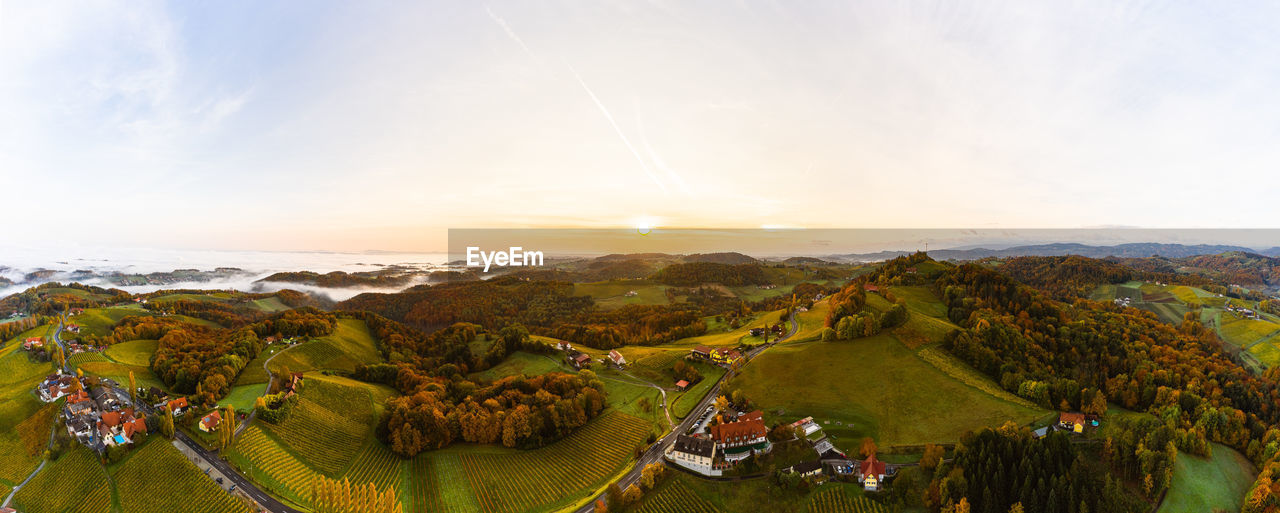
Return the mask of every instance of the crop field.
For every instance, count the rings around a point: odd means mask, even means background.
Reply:
[[[1248,347],[1269,337],[1280,333],[1280,325],[1269,321],[1239,318],[1236,314],[1224,311],[1219,317],[1219,333],[1224,340],[1232,344],[1244,347]]]
[[[0,357],[0,387],[9,388],[18,384],[30,382],[32,386],[41,378],[53,371],[53,365],[48,362],[37,362],[30,359],[26,351],[11,351]]]
[[[808,513],[888,513],[889,509],[882,505],[858,494],[849,493],[848,487],[829,487],[813,494],[807,505]]]
[[[311,479],[316,472],[284,449],[255,424],[248,427],[237,439],[230,456],[231,461],[246,472],[254,481],[265,489],[296,502],[305,503],[309,496]]]
[[[73,369],[89,363],[100,362],[110,362],[103,354],[96,352],[82,352],[70,356],[67,361],[67,364]]]
[[[829,299],[823,299],[813,305],[809,311],[797,313],[796,318],[799,325],[796,335],[786,341],[793,342],[811,340],[819,338],[822,330],[825,326],[826,316],[830,310]]]
[[[527,451],[514,450],[491,446],[455,446],[421,455],[414,463],[414,480],[418,482],[413,494],[416,511],[472,512],[479,511],[488,513],[556,510],[587,496],[586,491],[595,491],[632,459],[634,449],[642,444],[650,429],[645,421],[615,412],[603,415],[564,439],[546,447]]]
[[[64,331],[63,337],[74,338],[78,335],[86,335],[91,334],[99,336],[105,336],[109,334],[117,323],[122,319],[129,316],[152,316],[151,312],[136,306],[91,308],[85,310],[80,314],[68,317],[66,322],[70,324],[74,323],[81,327],[79,334],[75,334]]]
[[[250,303],[257,309],[269,313],[275,313],[290,309],[290,307],[286,305],[275,296],[262,299],[254,300]]]
[[[151,357],[158,348],[158,340],[153,340],[140,339],[119,343],[108,347],[104,352],[105,356],[110,359],[119,363],[137,366],[149,366]]]
[[[55,461],[50,463],[13,497],[18,509],[35,512],[73,512],[98,513],[110,510],[110,485],[106,472],[89,449],[77,446]]]
[[[663,386],[670,386],[672,382],[672,375],[668,372],[677,361],[689,355],[689,350],[685,348],[668,349],[661,347],[630,346],[618,349],[629,362],[628,371],[635,375]]]
[[[278,351],[283,350],[281,344],[276,344],[267,347],[256,357],[252,360],[248,362],[235,382],[235,386],[265,383],[268,381],[268,376],[263,364]]]
[[[715,513],[719,511],[709,502],[701,498],[678,479],[672,479],[646,495],[635,509],[635,513]]]
[[[559,352],[549,355],[542,355],[517,351],[495,366],[480,372],[473,373],[472,377],[490,381],[496,380],[506,376],[523,375],[534,376],[551,372],[564,370],[555,359],[563,358]]]
[[[122,511],[130,513],[167,513],[177,511],[199,513],[249,512],[249,508],[233,496],[225,492],[168,442],[157,437],[139,448],[114,471],[113,476],[116,486]]]
[[[1179,454],[1176,459],[1173,478],[1169,491],[1159,509],[1158,513],[1186,513],[1216,511],[1240,511],[1243,500],[1256,475],[1253,465],[1244,456],[1224,445],[1213,443],[1211,458],[1202,458],[1183,453]]]
[[[394,489],[398,490],[402,489],[403,474],[406,464],[388,448],[375,439],[370,438],[345,473],[344,478],[349,479],[351,483],[362,485],[366,483],[373,483],[379,490]],[[407,502],[402,497],[402,502]]]
[[[768,416],[813,416],[829,435],[836,436],[846,450],[862,436],[873,436],[883,447],[952,441],[962,432],[983,427],[999,426],[1010,419],[1024,425],[1043,415],[1044,411],[1001,399],[951,376],[927,362],[888,334],[848,341],[812,342],[777,346],[763,353],[743,369],[733,382]],[[874,376],[855,387],[848,384],[853,376]],[[777,380],[776,376],[805,376],[804,380]]]
[[[1254,356],[1259,362],[1268,367],[1280,365],[1280,347],[1276,347],[1280,342],[1280,337],[1276,337],[1264,343],[1259,343],[1254,345],[1248,349],[1248,353]]]
[[[700,336],[681,339],[665,345],[663,347],[681,347],[688,349],[694,346],[703,345],[715,347],[730,347],[737,346],[742,338],[749,334],[749,328],[775,324],[781,319],[782,310],[760,313],[736,330],[726,332],[710,333]]]
[[[382,358],[376,348],[376,344],[364,321],[353,319],[338,319],[338,325],[333,334],[306,342],[288,349],[282,354],[272,360],[270,365],[273,373],[285,365],[293,372],[321,369],[331,369],[352,372],[359,363],[369,364],[379,362]]]
[[[82,353],[72,357],[69,361],[73,367],[81,370],[87,375],[93,375],[112,379],[118,383],[128,383],[129,371],[133,372],[138,386],[143,387],[154,386],[167,391],[166,385],[152,373],[149,367],[122,364],[110,360],[97,353]]]

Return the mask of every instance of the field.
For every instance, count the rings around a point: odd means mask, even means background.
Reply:
[[[276,297],[272,296],[267,298],[254,300],[250,303],[257,309],[269,313],[274,313],[290,309],[290,307],[286,305]]]
[[[1187,513],[1223,510],[1235,512],[1240,511],[1244,497],[1256,475],[1253,465],[1243,456],[1226,446],[1214,442],[1211,458],[1199,458],[1182,452],[1177,456],[1173,479],[1168,493],[1159,509],[1158,513]]]
[[[78,446],[55,461],[50,463],[13,497],[17,508],[23,511],[40,512],[69,512],[98,513],[109,511],[111,507],[111,489],[106,472],[89,449]]]
[[[879,503],[874,502],[857,492],[850,493],[857,488],[845,487],[828,487],[812,494],[812,498],[808,501],[807,508],[808,513],[888,513],[889,509]]]
[[[823,299],[813,305],[809,311],[797,313],[796,318],[799,325],[797,332],[794,336],[790,338],[787,342],[793,342],[817,339],[825,325],[826,316],[829,311],[829,300]]]
[[[589,283],[574,283],[574,296],[591,296],[601,309],[608,310],[631,304],[668,304],[669,301],[665,293],[667,286],[654,283],[647,280],[613,280],[608,281]],[[636,291],[636,296],[625,296],[629,291]]]
[[[91,334],[101,336],[109,335],[114,326],[122,319],[129,316],[152,316],[151,312],[140,307],[131,305],[120,307],[90,308],[85,310],[80,314],[68,317],[66,324],[78,324],[81,328],[78,335],[86,335]],[[64,331],[62,335],[66,338],[76,338],[77,334],[70,333]]]
[[[286,366],[293,372],[322,369],[330,369],[352,372],[359,363],[367,364],[380,362],[381,356],[376,348],[376,343],[363,321],[354,319],[338,319],[338,325],[333,334],[306,342],[290,348],[270,362],[272,372],[276,372],[282,367]]]
[[[660,347],[678,347],[688,350],[694,346],[701,345],[716,347],[730,347],[737,346],[742,338],[748,335],[750,328],[776,324],[781,318],[782,310],[760,313],[736,330],[712,333],[708,330],[708,334],[695,337],[684,338]]]
[[[1046,412],[998,398],[953,377],[924,361],[892,336],[882,334],[872,337],[838,342],[811,342],[781,345],[763,353],[744,368],[734,383],[767,414],[766,422],[814,416],[828,434],[839,438],[838,446],[848,449],[862,436],[873,436],[882,447],[956,441],[959,433],[986,426],[997,426],[1011,420],[1026,425]]]
[[[679,479],[670,479],[646,495],[634,509],[634,513],[715,513],[719,511],[709,502],[701,498],[692,491]]]
[[[155,352],[158,347],[158,340],[149,340],[141,339],[124,342],[110,346],[104,351],[106,357],[116,362],[129,365],[140,366],[149,366],[151,357]]]
[[[130,513],[166,513],[176,511],[202,513],[249,512],[249,508],[236,498],[221,489],[173,446],[159,437],[155,437],[136,450],[114,470],[113,475],[122,511]]]
[[[102,353],[86,352],[74,355],[68,359],[69,366],[82,370],[86,375],[93,375],[112,379],[119,383],[128,383],[128,374],[132,371],[139,387],[149,387],[154,386],[163,390],[167,390],[166,386],[159,378],[155,376],[147,365],[130,365],[116,362],[109,359]]]
[[[387,388],[362,383],[344,378],[309,374],[304,378],[299,401],[290,417],[279,425],[256,421],[240,435],[230,454],[230,460],[267,489],[289,500],[304,503],[309,491],[311,477],[317,472],[339,479],[343,474],[373,481],[388,479],[377,469],[366,469],[374,459],[385,462],[385,449],[380,453],[366,445],[379,443],[372,439],[372,427],[383,404],[394,392]]]
[[[489,381],[496,380],[503,377],[523,374],[533,376],[563,370],[557,361],[564,356],[559,352],[549,355],[534,354],[521,351],[517,351],[495,366],[486,370],[472,374],[471,377]]]
[[[423,453],[414,460],[414,512],[488,512],[554,511],[586,498],[619,472],[632,458],[634,448],[643,444],[650,427],[644,421],[615,412],[603,415],[564,439],[549,446],[529,451],[512,450],[494,446],[455,445],[442,450]]]
[[[682,419],[691,413],[691,411],[716,382],[726,371],[722,367],[705,364],[696,364],[703,379],[684,392],[680,393],[673,401],[671,412],[674,418]]]
[[[1280,334],[1280,324],[1262,320],[1243,319],[1233,313],[1223,311],[1219,317],[1219,333],[1226,342],[1246,348],[1270,338],[1275,335]]]
[[[232,405],[238,413],[251,410],[254,408],[257,398],[263,395],[266,391],[267,383],[258,383],[260,384],[234,386],[228,395],[217,403],[220,406]]]

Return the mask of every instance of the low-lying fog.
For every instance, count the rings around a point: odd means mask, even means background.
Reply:
[[[96,248],[77,248],[56,249],[6,248],[0,252],[0,275],[14,282],[12,286],[0,287],[0,298],[46,282],[74,282],[108,288],[116,288],[133,293],[144,293],[162,289],[231,289],[249,292],[271,292],[285,288],[324,295],[338,302],[364,292],[395,292],[426,281],[425,275],[401,287],[387,288],[360,287],[342,288],[318,287],[294,283],[253,283],[276,272],[295,271],[310,271],[321,273],[336,271],[354,272],[373,271],[394,267],[423,271],[442,269],[447,256],[443,253],[339,252],[287,252]],[[187,269],[212,271],[217,268],[236,268],[245,272],[224,278],[217,278],[206,281],[178,281],[170,283],[139,285],[116,285],[103,276],[116,272],[127,274],[146,274]],[[52,271],[51,275],[33,279],[27,279],[29,273],[42,270]],[[91,271],[90,275],[77,271]]]

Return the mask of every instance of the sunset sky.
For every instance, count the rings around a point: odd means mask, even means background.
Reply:
[[[1169,2],[735,2],[598,1],[546,2],[0,2],[0,181],[7,214],[0,244],[108,244],[192,248],[300,250],[442,250],[448,227],[594,227],[635,225],[715,227],[1275,227],[1280,185],[1280,35],[1276,3],[1175,5]]]

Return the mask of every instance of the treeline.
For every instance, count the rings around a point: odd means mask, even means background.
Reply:
[[[997,430],[987,429],[963,434],[951,461],[941,461],[924,491],[924,504],[934,510],[1001,513],[1013,511],[1048,513],[1137,513],[1151,510],[1147,502],[1129,493],[1124,483],[1112,477],[1104,463],[1082,455],[1064,434],[1053,433],[1043,438],[1035,438],[1028,430],[1009,423]]]
[[[0,324],[0,347],[6,341],[19,335],[24,332],[50,322],[55,322],[54,318],[46,316],[34,316]],[[21,343],[22,341],[16,341]]]
[[[578,315],[575,319],[540,331],[552,337],[573,342],[600,349],[608,349],[629,345],[656,345],[684,338],[705,334],[707,326],[701,319],[702,310],[675,305],[627,305],[611,311],[594,311]]]
[[[558,440],[600,414],[605,406],[604,383],[588,370],[577,374],[551,373],[529,378],[518,376],[507,377],[484,387],[467,380],[461,373],[451,372],[425,382],[403,396],[390,399],[377,430],[378,437],[402,457],[411,457],[423,451],[443,448],[456,441],[480,443],[500,443],[506,447],[533,448]]]
[[[122,290],[105,288],[75,283],[66,283],[48,282],[7,297],[0,299],[0,313],[26,312],[32,314],[50,316],[57,315],[71,308],[88,308],[127,301],[132,295]],[[51,292],[55,289],[73,289],[83,291],[95,297],[86,297],[76,294]]]
[[[1118,263],[1072,255],[1070,256],[1034,256],[1009,258],[998,269],[1020,282],[1044,291],[1055,299],[1068,300],[1080,297],[1088,297],[1092,291],[1102,284],[1122,283],[1139,278],[1139,273]]]
[[[150,301],[143,307],[150,311],[183,315],[212,322],[225,327],[234,328],[243,326],[266,315],[260,311],[241,305],[218,301],[207,301],[187,299],[178,299],[164,302]]]
[[[653,280],[667,285],[683,287],[693,286],[709,283],[716,283],[727,286],[762,285],[769,283],[762,266],[754,263],[731,264],[712,262],[692,262],[672,264],[660,270],[652,276]]]
[[[474,323],[489,327],[498,327],[518,323],[528,326],[550,326],[555,320],[567,318],[593,308],[591,297],[573,297],[573,284],[565,282],[527,281],[511,277],[500,277],[485,281],[445,283],[433,286],[417,286],[395,294],[364,293],[339,303],[337,309],[368,311],[427,330],[434,330],[459,322]]]

